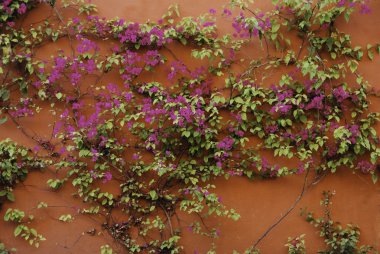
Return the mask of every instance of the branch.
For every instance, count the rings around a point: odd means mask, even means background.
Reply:
[[[256,247],[270,232],[286,218],[294,209],[302,198],[307,188],[306,184],[307,182],[307,178],[310,171],[309,169],[308,169],[304,179],[304,183],[303,184],[302,189],[299,195],[296,199],[295,201],[289,209],[288,207],[288,209],[283,216],[282,216],[273,224],[263,233],[253,245],[253,248],[257,248]]]

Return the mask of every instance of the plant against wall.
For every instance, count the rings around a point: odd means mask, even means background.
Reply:
[[[186,227],[194,233],[216,238],[219,234],[218,229],[208,227],[204,220],[209,216],[222,216],[236,220],[240,215],[233,209],[226,207],[214,191],[215,186],[209,182],[218,177],[244,176],[253,179],[274,178],[294,174],[307,174],[311,169],[321,175],[349,168],[371,175],[376,183],[379,151],[377,134],[374,128],[379,113],[367,111],[370,100],[368,84],[358,71],[359,62],[365,56],[372,59],[380,47],[371,45],[363,49],[352,44],[349,36],[334,26],[337,19],[349,20],[350,14],[356,10],[366,14],[369,10],[365,0],[273,1],[274,9],[266,13],[252,8],[251,1],[233,0],[223,11],[223,16],[231,20],[234,33],[225,35],[219,34],[215,23],[217,16],[215,8],[198,17],[181,17],[178,6],[173,4],[158,22],[136,23],[117,18],[107,19],[95,16],[96,6],[84,1],[47,2],[20,0],[2,2],[0,6],[1,20],[1,61],[0,120],[2,125],[11,120],[25,136],[36,143],[35,154],[48,158],[52,168],[67,173],[65,177],[49,180],[47,184],[56,191],[64,184],[75,185],[79,197],[93,206],[82,213],[106,213],[103,228],[131,253],[180,253],[183,248],[180,243],[182,226],[181,213],[187,213],[199,218]],[[36,117],[44,107],[48,107],[55,119],[52,141],[29,135],[19,119]],[[34,6],[49,5],[53,11],[50,17],[26,30],[18,26],[16,20]],[[244,72],[236,72],[233,68],[247,48],[258,41],[262,43],[264,56],[256,59],[245,58],[250,63]],[[37,59],[36,54],[41,47],[55,43],[61,40],[68,41],[69,49],[59,51],[48,59]],[[262,151],[272,151],[275,156],[299,161],[299,167],[291,168],[270,161],[262,155]],[[192,58],[198,64],[196,68],[186,65],[171,48],[180,45],[190,50]],[[276,71],[282,75],[278,82],[270,87],[263,85],[268,71]],[[1,166],[1,172],[20,172],[14,153],[9,154],[12,166]],[[120,195],[116,195],[102,190],[101,186],[115,183],[119,184]],[[165,72],[167,79],[143,81],[147,73]],[[124,211],[127,220],[115,223],[111,218],[115,211]],[[64,20],[61,13],[68,9],[77,9],[77,15]],[[105,76],[116,74],[120,81],[112,83],[106,82]],[[113,41],[115,46],[110,50],[102,45]],[[292,34],[299,36],[299,42],[290,40]],[[20,150],[23,158],[32,152]],[[109,254],[109,247],[103,247],[102,251]],[[241,13],[235,17],[232,13],[238,9]],[[30,163],[35,163],[34,159],[26,159]]]
[[[331,200],[335,193],[330,191],[322,192],[324,197],[320,202],[324,209],[323,217],[317,219],[312,212],[307,213],[306,218],[307,221],[319,230],[320,236],[324,238],[324,242],[327,249],[318,251],[318,253],[323,254],[348,253],[359,253],[363,254],[368,253],[377,253],[373,246],[363,245],[359,246],[360,240],[360,231],[358,226],[348,224],[345,229],[340,223],[333,220],[331,214],[331,207],[332,203]],[[306,253],[305,235],[293,238],[289,238],[287,245],[289,254],[301,254]]]

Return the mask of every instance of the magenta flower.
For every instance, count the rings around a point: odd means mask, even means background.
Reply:
[[[340,0],[337,4],[338,7],[342,7],[346,4],[346,0]]]
[[[360,5],[360,13],[363,14],[370,14],[371,12],[371,10],[368,5],[363,3],[363,4]]]
[[[25,3],[22,3],[17,11],[18,11],[19,14],[23,14],[26,13],[27,9],[27,5],[26,7]]]
[[[92,179],[96,179],[97,177],[97,176],[94,171],[95,170],[90,170],[89,172]]]
[[[322,93],[321,95],[317,95],[319,96],[314,97],[310,103],[306,105],[305,109],[307,110],[312,109],[319,109],[319,110],[323,109],[323,100],[325,97]]]
[[[112,173],[108,171],[104,174],[104,177],[102,181],[102,183],[106,183],[110,181],[112,178]]]
[[[97,161],[97,160],[99,156],[99,154],[97,150],[93,148],[91,149],[92,157],[92,161],[95,161],[93,162]]]
[[[305,172],[305,167],[303,163],[299,163],[298,167],[297,168],[296,174],[303,174],[301,173]]]
[[[223,11],[223,14],[227,16],[231,16],[232,14],[232,12],[228,9],[226,7]]]
[[[278,105],[273,106],[270,111],[270,112],[275,113],[273,112],[278,112],[282,114],[286,114],[292,109],[292,105],[280,104],[276,104]]]
[[[225,137],[222,141],[218,142],[217,147],[218,149],[223,150],[227,150],[225,151],[231,150],[234,144],[234,139],[233,139],[230,137]]]
[[[349,93],[345,91],[345,89],[341,86],[333,90],[333,94],[334,96],[337,100],[337,102],[341,103],[341,102],[350,97]]]
[[[276,125],[270,125],[265,127],[265,131],[268,133],[274,133],[278,131],[278,126]]]
[[[368,161],[363,160],[361,161],[357,164],[357,168],[362,172],[364,173],[368,173],[374,170],[375,169],[375,165],[371,163]]]
[[[209,9],[209,13],[212,14],[216,14],[216,10],[212,8],[213,9]]]

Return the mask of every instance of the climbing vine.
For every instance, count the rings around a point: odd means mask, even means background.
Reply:
[[[178,5],[172,5],[160,20],[143,23],[130,22],[119,18],[107,19],[96,16],[96,5],[83,1],[56,1],[6,0],[0,4],[1,31],[0,74],[0,124],[12,122],[28,138],[37,144],[33,149],[22,148],[7,140],[0,143],[0,196],[13,201],[12,189],[15,183],[25,178],[29,169],[36,168],[64,172],[63,176],[48,180],[47,185],[56,192],[67,183],[76,187],[78,197],[91,206],[80,213],[104,215],[103,228],[131,253],[179,253],[184,249],[180,242],[184,222],[180,214],[194,215],[194,221],[185,226],[193,233],[215,238],[219,235],[218,229],[207,226],[206,217],[220,216],[236,220],[241,216],[234,209],[226,206],[210,181],[220,177],[240,176],[255,180],[307,173],[312,170],[319,176],[350,169],[371,175],[373,182],[377,181],[379,149],[375,125],[379,119],[379,113],[368,110],[373,94],[369,84],[357,69],[364,56],[372,60],[380,45],[369,45],[364,48],[352,44],[350,36],[334,26],[338,18],[348,21],[354,10],[365,14],[370,12],[366,0],[321,0],[315,1],[273,0],[273,9],[266,12],[253,8],[252,1],[233,0],[219,13],[214,9],[198,17],[182,17]],[[45,140],[29,133],[21,119],[37,117],[41,110],[50,110],[53,119],[51,140]],[[26,29],[18,21],[39,5],[49,5],[53,13],[49,18]],[[23,224],[19,224],[14,232],[30,241],[37,247],[46,238]],[[68,44],[67,48],[59,50],[48,59],[36,58],[39,48],[62,41]],[[274,156],[294,160],[299,166],[291,168],[265,158],[263,151],[271,151]],[[232,34],[223,34],[218,31],[216,21],[219,15],[232,22]],[[187,64],[176,54],[175,47],[187,48],[195,64]],[[243,53],[252,45],[262,48],[263,57],[251,59]],[[5,220],[21,223],[20,210],[7,210]],[[303,239],[299,237],[296,245],[289,245],[289,253],[302,253]],[[119,185],[119,194],[105,192],[103,187],[112,184]],[[273,71],[281,74],[279,80],[267,85],[266,80]],[[355,228],[346,229],[334,228],[334,234],[358,233]],[[61,13],[74,8],[78,14],[64,20]],[[125,214],[125,221],[114,221],[112,216],[118,210]],[[237,72],[233,67],[243,60],[247,62],[245,70]],[[70,214],[59,217],[61,222],[70,222],[74,218]],[[109,245],[103,245],[100,253],[114,253]],[[149,78],[157,73],[165,73],[165,79]],[[312,219],[323,231],[327,223]],[[106,82],[110,75],[118,76],[113,82]],[[209,253],[217,251],[215,245]]]
[[[340,223],[333,220],[331,214],[332,198],[335,193],[330,191],[324,191],[323,194],[324,197],[321,201],[321,206],[323,206],[324,211],[324,216],[320,218],[316,218],[312,212],[307,213],[306,220],[311,224],[319,229],[320,237],[323,237],[327,249],[318,251],[318,253],[328,254],[341,253],[376,253],[374,247],[367,245],[358,246],[360,241],[360,231],[358,226],[348,224],[344,229]],[[289,238],[288,243],[284,246],[288,247],[288,254],[301,254],[306,253],[306,247],[305,234],[294,238]]]

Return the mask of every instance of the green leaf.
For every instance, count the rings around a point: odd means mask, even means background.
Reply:
[[[279,30],[281,25],[280,24],[276,24],[272,26],[272,32],[275,33]]]
[[[12,202],[16,201],[15,200],[14,194],[11,192],[7,192],[7,199]]]
[[[378,179],[378,175],[375,173],[374,173],[371,175],[373,183],[376,183]]]
[[[152,200],[157,200],[158,198],[157,192],[154,190],[153,190],[149,192],[149,194]]]
[[[244,104],[244,100],[240,97],[237,97],[233,100],[236,102],[240,104]]]
[[[4,117],[0,118],[0,125],[3,124],[7,121],[7,117]]]
[[[372,60],[374,59],[374,55],[372,51],[370,49],[368,52],[368,57],[371,61]]]
[[[14,236],[17,237],[22,232],[23,228],[23,226],[22,225],[18,225],[15,229],[14,232]]]
[[[10,94],[9,90],[3,88],[3,89],[0,90],[0,97],[4,100],[2,101],[7,101],[9,99],[10,95]]]

